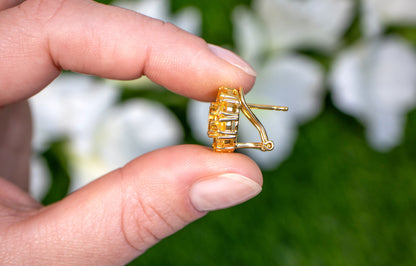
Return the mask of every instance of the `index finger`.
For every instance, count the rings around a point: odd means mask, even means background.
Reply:
[[[155,82],[175,92],[195,99],[207,101],[212,100],[218,87],[222,86],[251,88],[255,80],[255,72],[246,62],[227,50],[208,44],[203,40],[172,25],[125,9],[103,5],[87,0],[27,0],[19,6],[0,12],[0,95],[0,105],[20,100],[31,96],[43,88],[59,75],[61,69],[115,79],[133,79],[145,75]]]

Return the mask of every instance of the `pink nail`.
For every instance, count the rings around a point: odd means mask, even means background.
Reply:
[[[260,193],[262,189],[260,185],[254,181],[244,176],[237,174],[225,174],[216,177],[198,182],[193,185],[190,191],[190,199],[195,208],[200,211],[209,211],[227,208],[246,201],[252,198]]]
[[[234,53],[228,50],[218,46],[212,44],[208,44],[209,49],[216,55],[231,64],[237,67],[242,70],[249,75],[253,76],[257,76],[257,74],[255,70],[244,60],[238,56]]]

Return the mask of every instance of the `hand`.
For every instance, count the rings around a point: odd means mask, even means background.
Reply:
[[[31,198],[26,192],[30,154],[30,114],[25,100],[39,91],[56,78],[63,69],[114,79],[133,79],[145,75],[168,89],[191,98],[207,101],[214,99],[218,87],[223,86],[251,88],[255,80],[255,72],[241,59],[227,50],[207,44],[201,39],[181,30],[174,26],[124,9],[102,5],[89,0],[3,0],[0,4],[0,121],[0,177],[0,258],[1,264],[97,264],[124,264],[138,256],[161,239],[173,233],[212,210],[224,208],[240,203],[258,194],[261,189],[262,179],[261,172],[253,161],[241,154],[217,154],[204,147],[185,145],[167,148],[149,153],[106,175],[70,195],[60,202],[44,207]]]

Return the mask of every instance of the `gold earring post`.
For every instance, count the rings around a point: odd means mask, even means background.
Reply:
[[[249,107],[253,109],[262,109],[266,110],[281,111],[288,111],[288,107],[284,106],[275,106],[271,105],[255,104],[248,104]]]
[[[221,87],[218,92],[216,102],[212,102],[210,106],[208,129],[208,136],[213,139],[213,147],[215,152],[232,152],[237,148],[248,148],[259,149],[263,151],[271,151],[274,147],[274,142],[268,139],[266,131],[264,127],[250,108],[279,111],[288,111],[288,107],[284,106],[277,106],[257,104],[247,104],[244,97],[244,93],[242,88],[236,89]],[[240,110],[256,128],[259,131],[261,142],[256,142],[238,143],[237,138],[239,119],[239,114]]]

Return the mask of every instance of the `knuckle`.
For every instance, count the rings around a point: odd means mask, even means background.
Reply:
[[[122,217],[123,225],[122,227],[123,233],[128,244],[140,252],[144,252],[146,249],[155,244],[165,237],[177,231],[171,223],[166,217],[166,214],[152,206],[152,202],[148,202],[144,199],[139,197],[131,197],[128,203],[123,204],[123,213]]]
[[[184,226],[185,222],[175,213],[174,208],[169,202],[162,202],[155,197],[158,193],[149,189],[141,188],[139,193],[137,187],[133,186],[128,182],[124,182],[123,171],[120,170],[122,182],[121,218],[121,229],[127,244],[136,250],[141,254],[160,240],[175,232]]]

